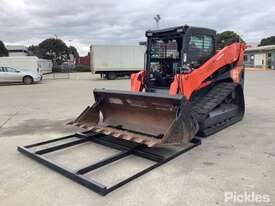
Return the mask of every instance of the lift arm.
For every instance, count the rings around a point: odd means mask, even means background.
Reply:
[[[239,73],[243,68],[243,57],[244,53],[245,45],[244,43],[234,43],[227,46],[220,50],[212,57],[200,67],[187,74],[176,74],[174,80],[170,87],[169,92],[170,95],[175,95],[179,92],[189,100],[194,91],[199,89],[205,84],[204,81],[215,72],[221,68],[227,65],[232,64],[236,64],[231,73],[233,81],[238,81],[237,77]]]

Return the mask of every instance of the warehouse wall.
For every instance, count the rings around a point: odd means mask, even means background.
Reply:
[[[247,68],[250,67],[256,68],[271,69],[275,69],[275,50],[271,50],[273,51],[264,51],[258,52],[260,51],[254,52],[246,52],[245,54],[245,58],[244,63]]]

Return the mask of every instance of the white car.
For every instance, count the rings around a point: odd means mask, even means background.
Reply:
[[[0,66],[0,83],[17,82],[22,82],[25,84],[30,84],[40,82],[42,79],[42,75],[38,74],[37,72],[23,71],[14,68],[8,67]]]

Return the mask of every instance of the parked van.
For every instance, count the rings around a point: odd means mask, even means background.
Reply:
[[[40,74],[42,74],[51,73],[53,64],[52,64],[51,60],[43,59],[39,59],[38,57],[34,56],[12,56],[10,57],[0,57],[0,66],[6,67],[10,67],[20,69],[21,71],[25,71],[36,72]]]

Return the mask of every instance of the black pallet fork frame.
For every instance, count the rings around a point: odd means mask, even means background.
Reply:
[[[158,149],[149,148],[144,145],[135,143],[96,133],[92,132],[86,132],[82,133],[77,133],[73,135],[25,146],[18,146],[18,151],[38,162],[53,170],[90,189],[103,196],[133,180],[156,168],[195,147],[201,144],[201,140],[195,138],[186,146],[173,152],[168,155],[159,154]],[[119,153],[99,161],[95,163],[75,171],[65,168],[61,165],[57,163],[52,161],[42,155],[49,153],[60,150],[83,143],[90,142],[88,141],[109,147],[120,151]],[[154,164],[146,168],[114,185],[110,187],[108,187],[92,179],[88,179],[84,174],[90,172],[103,166],[111,163],[130,155],[135,155],[144,158],[148,159],[155,162]],[[77,140],[72,141],[49,147],[48,148],[35,151],[30,150],[33,148],[51,143],[54,143],[72,138],[74,138],[77,137]]]

